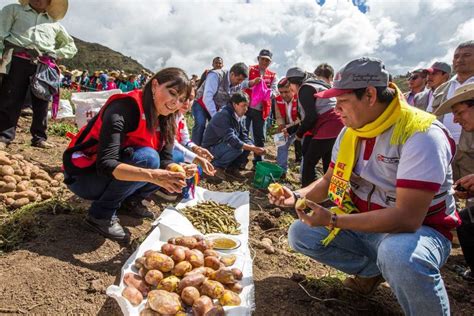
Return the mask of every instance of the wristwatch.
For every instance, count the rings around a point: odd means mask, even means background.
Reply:
[[[299,192],[293,191],[292,191],[295,201],[295,203],[300,199],[302,198],[301,194]]]

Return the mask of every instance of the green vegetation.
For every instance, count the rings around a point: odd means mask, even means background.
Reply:
[[[65,137],[67,134],[69,132],[74,134],[78,132],[78,128],[73,123],[65,121],[61,121],[63,122],[55,122],[51,124],[48,128],[48,133],[49,135],[53,135],[61,137]]]

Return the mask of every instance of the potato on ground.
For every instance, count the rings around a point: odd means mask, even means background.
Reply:
[[[143,300],[143,296],[141,292],[134,287],[132,286],[128,286],[123,290],[122,295],[124,297],[134,306],[136,306],[140,304]]]
[[[173,275],[172,275],[165,278],[158,284],[157,288],[163,290],[170,292],[176,292],[180,283],[181,282],[179,278]]]
[[[164,277],[162,272],[158,270],[150,270],[146,273],[145,278],[145,280],[147,284],[154,286],[156,286],[162,281]]]
[[[184,303],[188,305],[192,306],[195,300],[196,301],[200,296],[200,294],[198,289],[192,286],[187,286],[189,287],[185,287],[181,292],[181,298]]]
[[[126,273],[124,277],[124,283],[128,286],[134,287],[135,288],[140,291],[143,295],[144,296],[146,296],[149,290],[148,286],[145,282],[140,276],[133,273]]]
[[[212,280],[207,279],[203,282],[200,288],[201,295],[202,294],[211,297],[212,299],[216,299],[220,298],[223,294],[225,290],[224,286],[219,282]]]
[[[213,308],[213,303],[210,297],[204,295],[195,300],[193,306],[192,304],[192,308],[194,316],[204,316],[207,312]]]
[[[182,261],[178,263],[177,263],[173,269],[171,273],[176,276],[181,277],[192,270],[193,268],[191,264],[187,261]]]
[[[30,203],[30,200],[27,198],[20,198],[16,200],[15,201],[12,205],[13,208],[20,208]]]
[[[175,293],[170,293],[164,290],[152,290],[148,295],[148,304],[151,309],[161,314],[170,315],[174,315],[182,310],[181,302],[179,296],[173,294]]]
[[[174,266],[174,261],[168,256],[160,253],[154,252],[153,252],[146,257],[145,263],[145,267],[149,270],[159,270],[163,272],[168,272],[172,270]]]
[[[201,285],[206,279],[205,275],[199,274],[192,274],[185,277],[180,281],[178,289],[178,292],[180,292],[185,288],[190,286],[194,287],[199,288]]]
[[[221,304],[224,306],[238,306],[241,304],[241,300],[238,294],[230,290],[225,290],[223,294],[219,299],[220,304]]]

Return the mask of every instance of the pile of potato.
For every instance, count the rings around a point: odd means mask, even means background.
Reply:
[[[172,238],[161,247],[161,252],[150,250],[145,252],[144,256],[136,259],[134,266],[138,274],[130,272],[124,275],[124,282],[127,286],[121,294],[135,306],[139,305],[146,296],[147,300],[146,307],[140,315],[186,315],[185,310],[190,308],[195,316],[225,315],[223,306],[238,306],[242,303],[239,294],[242,290],[242,286],[238,281],[242,279],[243,274],[239,269],[230,267],[235,263],[236,255],[220,256],[213,248],[212,242],[204,240],[202,236]]]
[[[36,202],[52,198],[57,191],[61,189],[64,177],[62,173],[56,174],[53,178],[45,171],[29,162],[20,154],[12,155],[4,151],[0,151],[0,203],[12,209],[19,208],[33,202]]]

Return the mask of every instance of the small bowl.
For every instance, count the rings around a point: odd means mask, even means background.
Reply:
[[[213,241],[214,245],[213,249],[220,251],[227,251],[234,250],[240,247],[241,246],[241,242],[237,237],[230,235],[215,233],[217,234],[211,234],[205,235],[205,239],[208,240]],[[221,243],[227,243],[230,245],[224,245]]]

